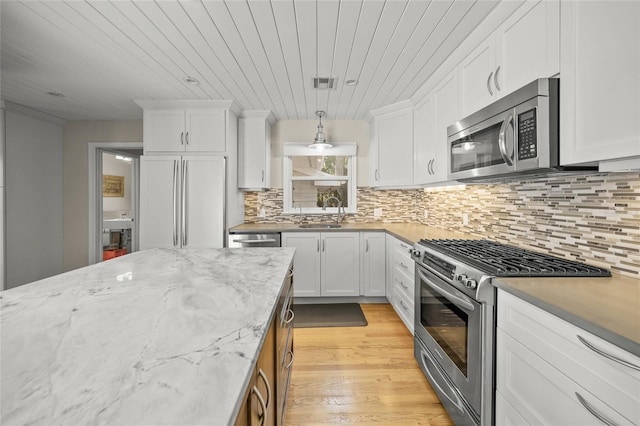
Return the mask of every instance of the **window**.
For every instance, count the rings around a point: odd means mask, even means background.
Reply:
[[[284,213],[325,214],[337,213],[338,205],[336,198],[339,200],[347,213],[356,213],[356,143],[334,143],[334,147],[323,151],[318,151],[305,145],[289,143],[284,145],[284,162],[283,175],[284,197]],[[322,209],[326,201],[326,210]]]

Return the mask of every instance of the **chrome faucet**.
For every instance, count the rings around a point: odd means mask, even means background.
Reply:
[[[338,198],[334,196],[330,196],[323,201],[323,205],[322,209],[326,211],[327,203],[328,201],[332,199],[336,200],[338,204],[338,214],[336,219],[336,223],[339,224],[343,221],[346,215],[345,210],[343,205],[342,207],[342,202]],[[341,206],[343,211],[341,216],[340,211],[340,210]]]

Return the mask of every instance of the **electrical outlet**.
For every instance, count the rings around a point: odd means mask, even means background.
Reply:
[[[468,226],[469,224],[469,217],[468,213],[463,213],[462,216],[462,222],[464,226]]]
[[[258,211],[258,217],[261,218],[265,218],[266,216],[266,211],[264,207],[260,207]]]
[[[429,213],[427,209],[424,209],[423,214],[424,219],[428,219],[429,215]]]
[[[382,217],[382,208],[374,208],[374,218],[378,218]]]

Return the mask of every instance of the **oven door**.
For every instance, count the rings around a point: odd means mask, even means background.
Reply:
[[[421,340],[432,355],[432,360],[446,376],[473,410],[477,417],[481,412],[482,374],[481,359],[482,305],[469,297],[429,270],[416,263],[415,335]],[[441,374],[435,370],[433,374]]]
[[[449,150],[449,179],[453,180],[497,175],[516,171],[514,157],[516,144],[515,121],[515,112],[512,108],[504,112],[489,118],[471,127],[449,136],[448,140]]]

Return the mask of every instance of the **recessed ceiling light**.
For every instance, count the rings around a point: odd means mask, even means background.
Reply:
[[[66,96],[62,93],[50,91],[46,93],[47,94],[54,97],[63,98]]]
[[[350,86],[355,86],[358,82],[358,80],[356,79],[349,79],[345,80],[345,85]]]
[[[200,83],[198,79],[189,76],[185,76],[183,79],[184,82],[194,85],[199,85]]]

